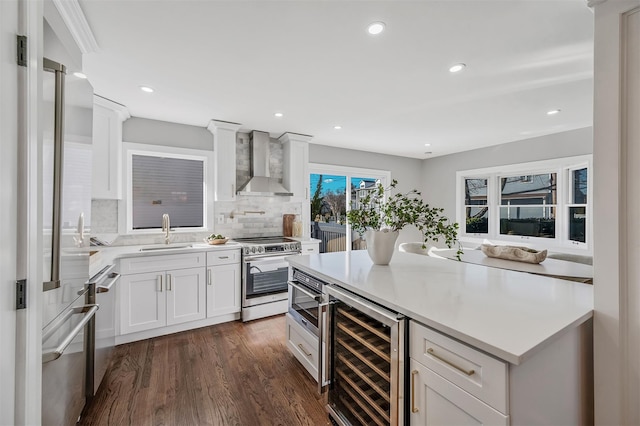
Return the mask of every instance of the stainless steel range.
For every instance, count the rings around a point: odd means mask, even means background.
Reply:
[[[287,312],[288,308],[288,264],[284,257],[301,253],[301,243],[288,238],[278,236],[276,237],[237,238],[233,240],[242,244],[242,321],[248,321]]]

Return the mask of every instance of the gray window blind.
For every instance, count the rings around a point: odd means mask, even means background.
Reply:
[[[132,221],[133,229],[142,229],[161,228],[163,214],[169,214],[172,228],[195,227],[204,227],[204,161],[166,157],[161,157],[146,155],[132,155]]]

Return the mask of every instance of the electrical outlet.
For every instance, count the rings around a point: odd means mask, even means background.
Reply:
[[[217,215],[217,224],[224,224],[225,220],[224,214],[221,214]]]

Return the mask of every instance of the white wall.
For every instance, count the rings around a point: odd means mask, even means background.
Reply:
[[[457,171],[542,160],[589,154],[593,153],[593,142],[592,127],[585,128],[523,140],[425,160],[422,164],[421,179],[424,198],[431,205],[445,208],[446,215],[454,221],[456,204],[456,175]]]

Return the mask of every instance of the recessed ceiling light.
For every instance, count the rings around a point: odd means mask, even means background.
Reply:
[[[283,117],[283,113],[279,112],[277,112],[273,115],[278,118],[279,118]]]
[[[154,89],[148,86],[139,86],[140,90],[147,93],[153,93],[154,91]]]
[[[87,77],[84,73],[80,72],[74,72],[73,75],[79,78],[83,79],[87,79]]]
[[[466,68],[466,64],[462,63],[458,63],[458,64],[453,65],[449,68],[449,72],[454,73],[460,72],[461,71]]]
[[[553,110],[547,111],[547,115],[554,115],[559,113],[562,111],[559,109],[555,109]]]
[[[427,147],[431,146],[431,144],[429,143],[425,143],[424,146]]]
[[[368,33],[372,35],[376,35],[381,33],[384,31],[385,27],[385,23],[383,22],[372,22],[367,28]]]
[[[342,128],[342,126],[338,125],[334,126],[334,129],[337,130],[341,130]]]

